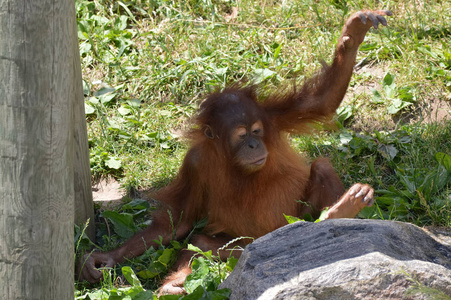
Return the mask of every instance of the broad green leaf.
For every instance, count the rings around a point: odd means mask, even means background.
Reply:
[[[265,80],[269,79],[276,75],[277,73],[271,70],[267,69],[255,69],[255,73],[254,80],[255,84],[258,84],[264,81]]]
[[[176,254],[174,249],[172,248],[166,248],[158,259],[158,261],[162,264],[167,267],[170,263],[175,257]]]
[[[309,213],[307,213],[303,215],[302,218],[302,219],[299,220],[301,221],[312,222],[316,221],[315,220],[311,214]]]
[[[89,35],[86,33],[90,30],[87,29],[90,28],[89,24],[87,21],[83,20],[79,20],[77,25],[78,33],[78,38],[81,40],[87,40]]]
[[[342,134],[341,132],[339,137],[340,143],[341,145],[345,145],[349,144],[349,142],[353,139],[353,135],[351,133],[347,132],[343,132]]]
[[[226,75],[227,71],[228,71],[228,67],[223,67],[225,68],[219,68],[215,69],[215,74],[218,76],[222,76]]]
[[[205,252],[203,251],[199,248],[191,244],[188,244],[188,250],[201,254],[211,260],[212,258],[212,250],[207,251]]]
[[[153,272],[149,270],[146,269],[146,270],[139,271],[137,274],[140,278],[145,279],[150,279],[155,277],[159,275],[161,273],[159,272]]]
[[[85,104],[85,113],[86,115],[90,115],[95,113],[95,108],[93,108],[90,104],[86,103]]]
[[[350,118],[352,115],[352,106],[350,105],[342,105],[344,106],[340,106],[336,111],[336,114],[339,122],[342,123],[346,120]]]
[[[120,169],[122,167],[121,160],[117,158],[113,157],[112,157],[105,161],[105,164],[108,168],[113,169]]]
[[[395,82],[394,81],[394,76],[389,73],[388,73],[384,76],[383,81],[383,89],[387,98],[395,98],[396,96],[396,91],[397,91]]]
[[[116,90],[115,88],[109,87],[105,87],[101,88],[95,92],[94,91],[94,96],[100,97],[101,96],[108,94],[114,93]]]
[[[85,80],[82,81],[83,85],[83,94],[86,96],[90,94],[90,87],[89,83]]]
[[[395,84],[391,84],[393,85],[385,86],[383,88],[386,98],[392,99],[397,97],[397,91],[396,86]]]
[[[448,172],[451,173],[451,155],[445,154],[447,153],[438,152],[437,154],[436,152],[435,158],[439,163],[439,164],[443,165]]]
[[[445,50],[443,54],[444,58],[445,67],[448,69],[450,69],[451,67],[451,52],[450,52],[446,50]]]
[[[122,106],[118,108],[118,112],[123,116],[125,116],[131,113],[131,110],[123,106]]]
[[[275,49],[274,53],[274,57],[275,59],[278,58],[279,55],[282,47],[283,43],[280,43],[276,49]]]
[[[185,286],[185,288],[189,294],[183,297],[182,299],[185,300],[196,300],[211,299],[206,297],[205,296],[205,292],[203,286],[199,285],[196,285],[196,288],[192,290],[188,290]]]
[[[205,278],[209,272],[209,268],[207,262],[204,257],[199,257],[194,259],[191,268],[192,266],[192,272],[187,278],[184,284],[184,286],[187,292],[190,293],[194,292],[198,287],[201,287],[205,280]]]
[[[139,272],[137,274],[140,278],[147,279],[153,278],[167,272],[168,268],[164,265],[158,261],[151,261],[148,265],[146,269]],[[151,254],[150,257],[154,257]],[[158,253],[160,252],[159,250]]]
[[[83,55],[90,52],[92,47],[92,46],[89,42],[85,42],[80,44],[80,55]]]
[[[89,102],[95,105],[99,104],[99,99],[96,97],[90,97],[86,100]]]
[[[191,251],[199,253],[203,253],[203,251],[198,247],[191,244],[188,244],[188,245],[187,249]]]
[[[161,116],[170,116],[172,115],[171,111],[167,110],[160,110],[159,113]]]
[[[405,102],[409,102],[411,103],[416,102],[415,91],[411,89],[413,88],[408,87],[405,87],[398,89],[397,94],[398,98]]]
[[[116,121],[112,120],[111,119],[108,123],[109,126],[108,129],[119,130],[121,129],[121,127]]]
[[[116,211],[103,211],[102,216],[106,218],[112,222],[114,227],[115,232],[121,237],[124,238],[129,238],[134,235],[137,231],[138,230],[133,221],[133,217],[131,214],[125,213],[120,213]]]
[[[387,113],[390,113],[388,114],[394,115],[398,113],[399,111],[399,109],[392,105],[387,108]]]
[[[150,207],[150,203],[147,201],[146,200],[137,198],[123,205],[122,209],[129,209],[138,210],[149,209]]]
[[[438,170],[436,176],[436,182],[434,186],[433,185],[434,190],[433,191],[434,193],[438,193],[444,189],[445,188],[447,184],[451,184],[451,173],[447,171],[447,170],[445,167],[440,165],[438,168]]]
[[[109,299],[109,295],[107,295],[105,291],[102,289],[89,293],[88,292],[85,296],[89,297],[87,298],[77,298],[80,299],[99,299],[103,300],[105,299]]]
[[[376,104],[380,104],[384,103],[384,100],[382,96],[379,91],[378,91],[375,89],[372,90],[373,95],[372,102]]]
[[[416,184],[413,177],[412,179],[410,176],[404,175],[400,172],[396,172],[398,177],[399,177],[400,182],[406,187],[408,192],[410,196],[413,196],[416,192],[416,188],[417,190]],[[398,193],[405,194],[400,190],[398,190]]]
[[[406,135],[404,136],[403,136],[398,139],[397,140],[398,143],[401,144],[411,143],[412,139],[410,136]]]
[[[214,291],[208,292],[209,296],[208,300],[209,299],[216,300],[220,300],[229,299],[229,298],[231,294],[231,291],[232,290],[224,288],[226,289],[221,289]]]
[[[92,18],[94,20],[100,25],[108,25],[106,24],[110,23],[110,20],[109,19],[103,16],[95,15],[93,15]]]
[[[284,214],[285,219],[287,220],[288,224],[291,224],[296,222],[301,221],[301,219],[293,216],[286,215]]]
[[[361,46],[360,45],[359,51],[366,52],[377,49],[379,46],[379,44],[375,42],[373,43],[364,42]]]
[[[392,75],[388,72],[387,72],[383,79],[383,86],[391,86],[394,82],[394,76]]]
[[[104,104],[108,103],[115,98],[116,94],[114,93],[108,93],[110,94],[105,94],[98,96],[99,99],[102,104]]]
[[[170,149],[170,147],[168,143],[166,142],[164,142],[160,144],[160,148],[163,149]]]
[[[153,299],[153,295],[154,295],[153,291],[147,290],[148,291],[143,291],[139,293],[133,297],[133,300],[148,300]],[[160,299],[162,299],[161,297]]]
[[[327,208],[323,210],[322,211],[319,217],[315,222],[316,223],[317,223],[326,219],[327,214],[329,210],[329,208]]]
[[[127,24],[128,18],[127,16],[121,15],[119,19],[118,25],[119,23],[119,28],[117,29],[124,30],[127,28]],[[127,7],[124,5],[121,6],[125,7],[123,8],[129,11]],[[118,3],[122,4],[121,2]]]
[[[127,103],[132,107],[140,107],[141,105],[141,101],[138,99],[129,99],[131,100],[127,100]]]
[[[234,269],[238,261],[238,259],[232,256],[228,258],[226,263],[226,267],[229,272],[232,272]]]
[[[142,289],[143,291],[140,280],[137,277],[133,271],[129,266],[125,266],[121,269],[124,276],[128,282],[130,284],[134,287],[140,287],[142,292]]]
[[[365,207],[359,212],[358,217],[361,218],[368,219],[372,219],[376,218],[376,217],[378,213],[377,211],[378,209],[377,205],[374,205],[370,207]]]

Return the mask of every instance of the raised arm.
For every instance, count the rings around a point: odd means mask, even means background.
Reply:
[[[387,25],[384,16],[390,16],[392,12],[385,10],[378,11],[360,11],[352,15],[346,22],[344,26],[336,48],[333,63],[329,66],[324,66],[320,72],[306,81],[304,85],[300,88],[282,95],[277,95],[270,97],[264,104],[265,110],[270,114],[280,130],[292,132],[305,131],[305,126],[314,121],[322,121],[332,116],[340,104],[346,92],[352,74],[359,45],[362,43],[367,32],[371,27],[378,28],[379,24]]]

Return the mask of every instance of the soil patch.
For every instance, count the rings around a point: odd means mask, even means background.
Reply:
[[[93,201],[99,204],[103,207],[107,208],[113,206],[115,206],[121,203],[123,198],[126,194],[126,191],[115,178],[102,178],[92,186],[93,197]]]

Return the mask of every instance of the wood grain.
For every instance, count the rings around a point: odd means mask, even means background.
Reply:
[[[71,39],[73,53],[73,89],[72,93],[73,97],[74,130],[74,144],[75,148],[74,165],[74,179],[75,205],[74,222],[82,227],[89,219],[89,225],[85,232],[91,240],[95,240],[94,212],[91,182],[91,173],[89,159],[89,153],[86,121],[85,114],[84,99],[82,83],[82,77],[78,38]],[[71,37],[77,37],[77,25],[74,18],[73,21]],[[75,15],[75,5],[73,8],[73,15]]]
[[[73,299],[73,257],[74,183],[74,90],[79,82],[73,81],[75,56],[74,45],[77,37],[73,35],[74,5],[73,0],[0,0],[0,196],[0,294],[3,299]]]

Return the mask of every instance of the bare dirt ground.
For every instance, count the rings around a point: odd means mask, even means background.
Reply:
[[[148,194],[153,190],[151,189],[147,190],[143,189],[133,192],[133,195],[128,194],[126,189],[122,187],[119,181],[114,178],[111,177],[107,178],[101,178],[98,182],[93,183],[92,187],[93,201],[101,206],[106,209],[110,209],[122,203],[127,198],[133,198],[131,199],[137,198],[146,200],[152,204],[155,204],[155,200],[151,199]]]
[[[362,84],[350,86],[346,95],[343,101],[343,105],[350,104],[357,108],[353,115],[353,121],[350,128],[356,131],[363,131],[386,130],[395,129],[399,125],[411,123],[431,123],[436,122],[451,121],[451,97],[445,95],[439,96],[435,95],[418,99],[416,103],[407,108],[405,112],[394,115],[389,115],[384,109],[379,109],[377,105],[372,104],[371,100],[374,89],[381,91],[382,87],[382,81],[387,71],[383,65],[367,65],[355,71],[357,75],[368,79]]]
[[[102,205],[101,206],[106,208],[117,205],[121,203],[123,198],[126,194],[126,191],[115,178],[102,178],[101,180],[92,185],[93,200],[97,203]]]

